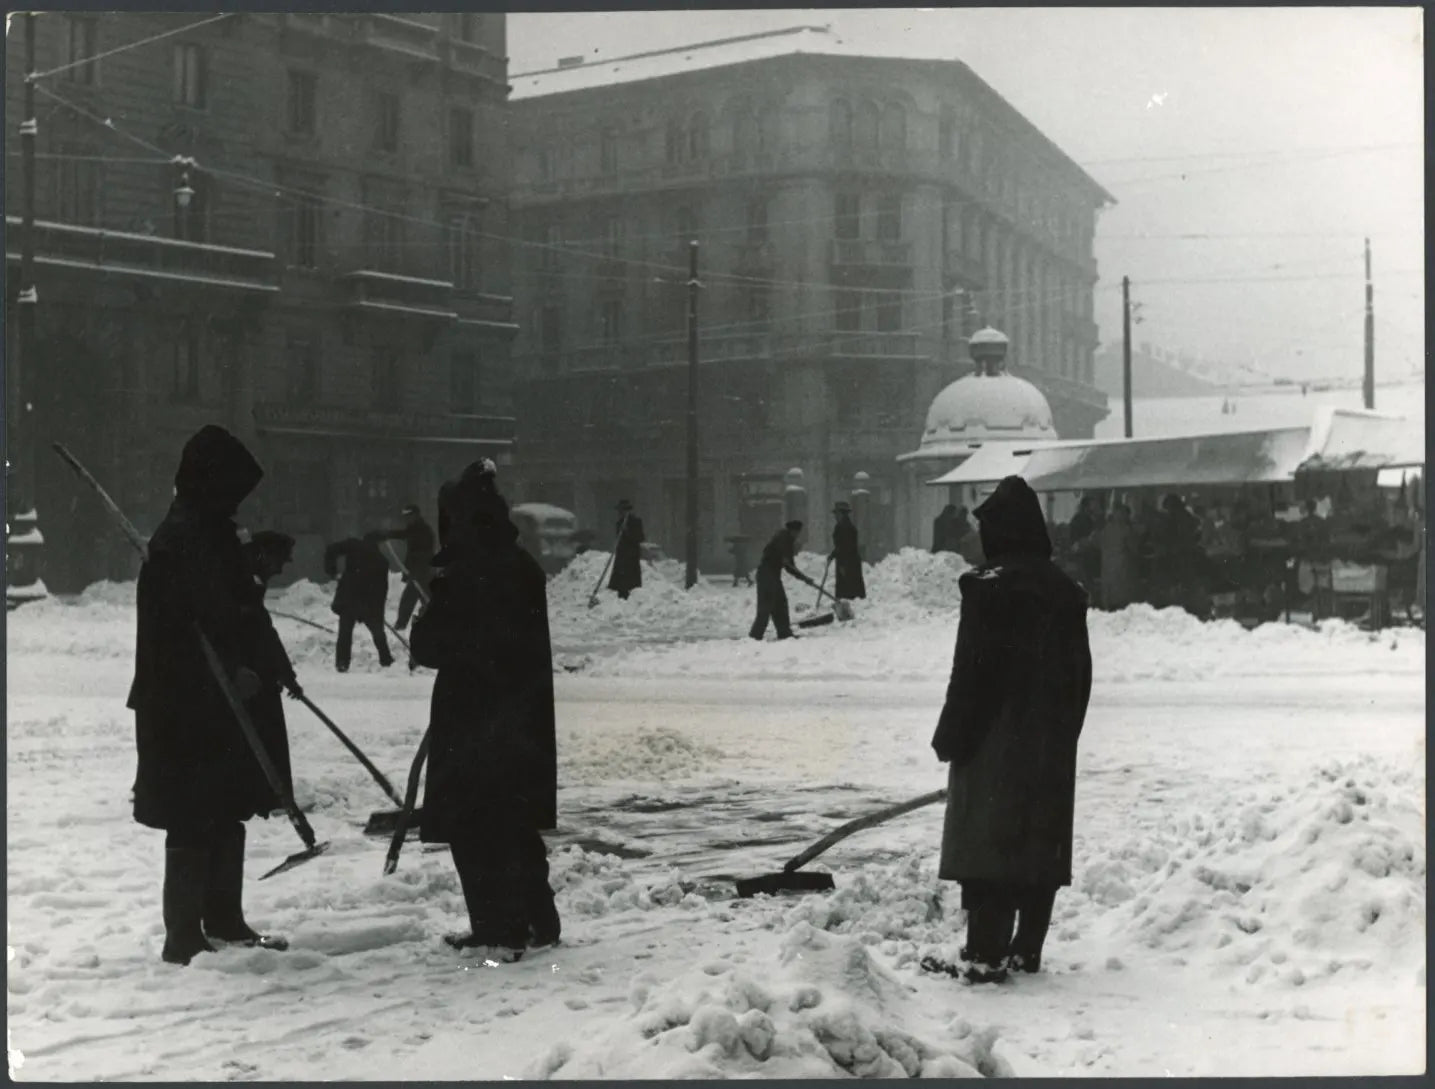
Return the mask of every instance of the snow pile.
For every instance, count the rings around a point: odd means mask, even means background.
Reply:
[[[827,934],[800,922],[785,935],[775,964],[747,963],[726,955],[663,980],[658,973],[640,973],[629,991],[633,1011],[605,1025],[590,1024],[580,1039],[557,1043],[525,1073],[532,1078],[597,1078],[620,1072],[630,1078],[956,1077],[1011,1076],[1015,1071],[999,1053],[995,1029],[977,1029],[959,1016],[921,1036],[912,1030],[932,1020],[906,986],[878,964],[859,941]]]
[[[550,884],[554,889],[560,913],[564,918],[577,917],[594,918],[625,911],[647,911],[667,907],[680,907],[685,910],[705,913],[710,910],[710,902],[694,892],[695,886],[670,868],[655,879],[635,877],[616,856],[586,851],[577,847],[567,847],[554,853],[550,861]]]
[[[1264,980],[1297,987],[1316,977],[1404,964],[1413,972],[1425,961],[1425,873],[1423,776],[1370,758],[1322,766],[1311,780],[1263,794],[1251,791],[1217,814],[1189,813],[1143,831],[1138,839],[1106,847],[1104,856],[1082,868],[1075,887],[1098,906],[1112,909],[1102,922],[1108,934],[1155,950],[1201,956],[1226,970],[1240,971],[1248,984]]]
[[[594,736],[580,732],[565,737],[562,758],[564,776],[569,780],[588,784],[618,780],[632,780],[668,782],[693,776],[708,769],[723,758],[723,751],[668,727],[631,729],[620,733],[604,731]]]

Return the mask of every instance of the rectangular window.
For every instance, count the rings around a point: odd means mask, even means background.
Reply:
[[[838,239],[850,240],[860,238],[860,195],[853,193],[838,193],[836,199],[836,235]]]
[[[286,392],[288,401],[293,404],[311,405],[317,402],[319,393],[319,374],[317,342],[309,333],[296,333],[289,336],[286,343]]]
[[[98,24],[94,17],[66,16],[66,41],[65,64],[75,66],[66,68],[64,75],[69,82],[90,86],[98,84],[98,63],[77,63],[97,55]]]
[[[834,293],[835,313],[835,326],[839,331],[855,332],[861,329],[861,299],[859,294],[852,290],[839,290]]]
[[[476,413],[480,391],[479,358],[478,353],[471,351],[454,351],[450,363],[450,412],[459,415]]]
[[[880,332],[895,332],[900,331],[902,324],[902,303],[900,294],[876,294],[875,301],[875,327]]]
[[[377,411],[393,413],[402,412],[401,363],[400,353],[396,349],[380,346],[373,351],[373,406]]]
[[[192,43],[181,43],[174,47],[174,101],[178,104],[197,109],[204,109],[207,105],[207,57],[203,47]]]
[[[747,212],[747,241],[751,244],[762,244],[768,242],[768,202],[764,199],[754,199],[748,203]]]
[[[611,129],[604,129],[600,136],[600,172],[605,175],[610,175],[616,173],[618,168],[617,157],[617,140],[616,133]]]
[[[457,289],[473,291],[479,290],[481,281],[480,268],[480,225],[478,212],[451,212],[448,219],[449,271],[451,281]]]
[[[473,123],[473,112],[465,108],[455,107],[449,110],[450,165],[462,168],[471,168],[474,164]]]
[[[290,250],[293,265],[312,269],[318,266],[321,241],[322,213],[320,200],[314,195],[305,193],[297,196],[293,204],[293,220]]]
[[[902,235],[902,203],[901,196],[888,194],[879,198],[877,212],[877,236],[879,240],[892,242],[899,241]]]
[[[198,325],[186,320],[181,326],[173,345],[173,361],[171,391],[172,400],[183,403],[198,403],[200,399],[200,341]]]
[[[400,100],[397,94],[389,92],[377,92],[375,100],[375,112],[374,149],[384,153],[396,153],[399,148],[400,116]]]
[[[316,132],[317,77],[313,73],[290,69],[287,75],[287,131],[292,135],[313,136]]]
[[[363,267],[398,274],[404,270],[405,244],[405,193],[391,184],[366,179],[362,186],[362,201],[368,209],[365,214],[365,251]]]
[[[607,299],[600,302],[598,310],[599,326],[599,340],[604,343],[616,343],[621,339],[623,323],[623,305],[621,299]]]

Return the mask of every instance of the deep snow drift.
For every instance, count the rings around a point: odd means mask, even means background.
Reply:
[[[924,952],[953,952],[963,930],[958,889],[934,877],[940,806],[856,835],[812,865],[834,871],[838,889],[819,896],[733,901],[730,875],[769,871],[840,822],[943,783],[927,744],[944,691],[959,610],[960,558],[907,551],[872,568],[857,617],[780,644],[746,639],[754,592],[706,582],[684,593],[680,564],[645,567],[646,585],[627,602],[586,603],[605,556],[590,553],[549,584],[559,716],[560,830],[548,839],[566,945],[500,970],[452,953],[439,938],[463,925],[462,896],[446,853],[408,844],[396,875],[381,877],[383,845],[360,832],[368,813],[390,805],[360,767],[299,705],[287,704],[298,799],[331,852],[270,882],[251,880],[297,845],[283,819],[251,822],[247,906],[253,920],[292,937],[290,953],[226,949],[179,971],[159,963],[162,837],[129,821],[133,729],[124,706],[134,638],[133,584],[93,586],[79,601],[30,604],[9,617],[7,773],[10,1063],[20,1079],[402,1079],[1372,1073],[1412,1072],[1423,1067],[1425,991],[1424,632],[1271,625],[1253,631],[1143,607],[1090,616],[1096,679],[1079,765],[1074,884],[1059,895],[1043,973],[996,988],[971,988],[918,971]],[[276,617],[308,692],[397,783],[423,731],[432,674],[379,669],[366,633],[356,634],[353,672],[332,672],[332,635]],[[332,628],[329,588],[302,583],[270,596],[272,609]],[[823,557],[805,553],[798,564],[820,578]],[[791,585],[794,605],[811,607],[812,591]]]

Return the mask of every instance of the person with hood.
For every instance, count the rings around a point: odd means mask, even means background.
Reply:
[[[440,495],[440,547],[430,603],[414,622],[411,646],[418,663],[437,669],[431,702],[430,751],[420,834],[424,842],[448,844],[460,879],[471,926],[470,933],[445,939],[455,948],[485,948],[487,958],[503,962],[518,960],[526,949],[557,943],[562,928],[550,885],[542,831],[556,827],[556,753],[552,662],[544,571],[519,545],[506,502],[496,489],[496,468],[486,459],[469,467],[458,481],[447,484]]]
[[[782,580],[783,571],[815,588],[818,584],[803,574],[795,565],[796,547],[804,524],[799,520],[790,520],[771,538],[764,548],[758,565],[756,582],[757,612],[749,633],[752,639],[763,640],[770,620],[776,629],[778,640],[795,637],[791,629],[789,607]]]
[[[211,940],[286,949],[285,939],[261,934],[247,925],[242,908],[245,820],[268,815],[280,805],[201,647],[200,633],[209,641],[234,689],[252,714],[265,689],[270,647],[262,638],[265,620],[252,569],[239,538],[234,519],[239,505],[262,480],[263,471],[241,442],[223,428],[208,424],[186,442],[179,462],[172,505],[150,539],[138,579],[135,671],[126,706],[134,711],[137,758],[133,814],[138,823],[167,833],[163,890],[164,962],[185,965],[198,953],[215,950]],[[264,740],[268,757],[285,770],[290,758],[283,735],[270,730]]]
[[[938,877],[959,882],[968,919],[961,966],[927,958],[924,968],[962,976],[970,982],[1000,982],[1010,970],[1037,972],[1057,889],[1071,882],[1076,754],[1091,688],[1091,662],[1086,624],[1087,595],[1053,563],[1051,543],[1037,496],[1021,478],[1009,475],[976,510],[987,564],[961,576],[962,605],[950,684],[932,743],[939,760],[951,763]]]
[[[1100,569],[1100,596],[1102,608],[1109,610],[1119,610],[1134,602],[1137,596],[1136,570],[1138,559],[1138,545],[1136,533],[1131,523],[1130,508],[1123,503],[1118,503],[1113,509],[1110,517],[1096,534],[1099,547]]]
[[[390,568],[378,545],[385,535],[377,531],[370,531],[361,538],[349,538],[330,544],[324,553],[324,570],[331,579],[338,574],[337,564],[341,558],[345,564],[330,608],[339,618],[336,652],[336,670],[347,673],[350,665],[353,633],[356,622],[363,624],[371,634],[378,652],[381,666],[387,668],[393,661],[384,628],[384,617]]]
[[[865,599],[865,587],[857,528],[853,522],[851,506],[845,502],[837,502],[833,512],[837,520],[832,533],[833,548],[829,558],[835,563],[834,597],[841,600]]]
[[[641,519],[633,513],[633,504],[624,498],[617,505],[619,516],[616,531],[617,536],[608,588],[617,592],[620,599],[626,600],[633,589],[639,588],[642,584],[640,560],[641,556],[640,546],[645,540]]]
[[[401,540],[405,542],[404,566],[407,572],[403,579],[404,587],[400,598],[395,626],[396,630],[402,631],[406,628],[421,597],[420,588],[427,591],[431,577],[435,542],[433,530],[425,520],[417,504],[408,504],[401,511],[405,523],[402,529],[384,534],[385,540]]]

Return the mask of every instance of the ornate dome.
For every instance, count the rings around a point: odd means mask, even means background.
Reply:
[[[1032,383],[1002,371],[1008,339],[996,329],[984,328],[971,336],[969,346],[978,370],[951,383],[936,396],[929,408],[919,449],[904,457],[940,459],[970,455],[977,444],[999,441],[1050,441],[1058,438],[1049,404],[1040,390]]]

